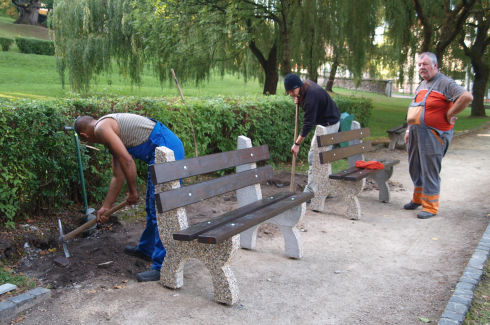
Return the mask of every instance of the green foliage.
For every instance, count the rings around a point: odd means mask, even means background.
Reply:
[[[34,280],[28,278],[28,277],[21,275],[16,275],[11,269],[7,267],[1,266],[0,269],[0,282],[1,284],[10,283],[15,285],[19,288],[17,290],[27,289],[31,289],[35,287],[36,284]]]
[[[359,98],[351,97],[335,96],[334,100],[337,104],[341,112],[346,112],[354,116],[354,120],[358,121],[362,127],[369,127],[369,122],[373,109],[373,104],[371,100],[367,98]]]
[[[19,49],[21,53],[31,54],[48,55],[54,55],[54,43],[51,41],[37,39],[29,38],[24,38],[16,37],[15,40],[16,44]]]
[[[63,106],[58,102],[20,101],[14,101],[0,100],[0,107],[0,160],[0,222],[7,227],[13,227],[16,218],[26,214],[45,214],[54,213],[61,208],[74,201],[80,202],[80,190],[74,144],[72,137],[61,131],[64,125],[72,122]],[[97,170],[91,180],[92,184],[104,175]]]
[[[129,112],[155,118],[165,124],[183,141],[187,158],[195,156],[191,129],[194,127],[199,156],[236,149],[236,138],[241,134],[250,137],[255,145],[268,144],[273,162],[288,162],[291,158],[290,147],[293,140],[295,107],[293,101],[287,96],[248,97],[188,98],[185,103],[173,98],[139,98],[131,97],[75,98],[53,101],[0,100],[0,205],[0,220],[6,226],[14,226],[17,217],[27,214],[40,214],[53,213],[70,203],[81,202],[81,193],[73,134],[62,132],[64,126],[72,124],[76,116],[89,115],[97,117],[114,112]],[[89,201],[101,201],[105,195],[112,173],[109,153],[104,149],[99,151],[86,149],[82,146],[83,163],[87,193]],[[362,99],[351,99],[336,96],[336,100],[341,111],[352,113],[365,126],[373,104]],[[146,178],[146,165],[138,164],[138,173],[143,183]],[[299,160],[306,160],[308,150],[300,150]]]
[[[8,38],[0,37],[0,44],[2,48],[2,51],[8,51],[10,47],[10,45],[14,42],[13,39]]]

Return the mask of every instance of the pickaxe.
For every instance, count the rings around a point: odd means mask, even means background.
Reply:
[[[97,223],[97,219],[95,218],[85,223],[69,233],[64,235],[61,222],[60,218],[58,221],[59,230],[60,234],[59,241],[63,248],[64,252],[66,258],[70,258],[70,254],[67,247],[66,243],[71,239],[75,237],[84,231],[95,225]],[[120,203],[104,213],[103,216],[110,215],[119,210],[127,205],[126,201]]]

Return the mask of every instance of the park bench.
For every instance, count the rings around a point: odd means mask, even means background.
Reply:
[[[346,216],[352,219],[359,219],[361,216],[361,208],[359,203],[358,196],[364,187],[366,178],[373,178],[379,187],[379,200],[383,202],[390,202],[390,195],[388,181],[392,174],[394,165],[398,164],[400,160],[391,160],[379,161],[384,164],[384,169],[376,170],[372,170],[355,167],[355,162],[364,159],[364,153],[371,150],[371,142],[363,142],[362,139],[369,136],[369,128],[360,128],[360,124],[355,120],[352,124],[351,130],[332,134],[325,134],[324,129],[318,126],[316,131],[317,151],[314,156],[313,165],[313,176],[317,185],[317,191],[311,202],[310,208],[315,211],[324,211],[325,200],[329,194],[342,197],[347,206]],[[348,169],[332,174],[330,163],[348,157],[349,165]],[[349,145],[345,147],[335,147],[331,149],[334,145],[347,142]]]
[[[242,248],[254,249],[259,224],[265,222],[276,224],[283,234],[285,242],[285,252],[288,257],[301,258],[303,253],[300,232],[296,226],[306,211],[306,201],[314,194],[285,192],[262,198],[260,183],[265,182],[272,177],[273,171],[270,165],[257,168],[256,163],[270,159],[267,145],[252,147],[250,139],[240,135],[238,139],[238,150],[175,161],[173,151],[165,147],[156,148],[155,164],[150,167],[153,182],[155,186],[158,229],[167,253],[161,269],[161,282],[164,286],[175,289],[183,286],[183,270],[186,260],[192,258],[200,260],[209,270],[212,278],[215,300],[221,303],[231,305],[238,301],[238,286],[229,262],[241,244]],[[184,206],[236,190],[238,208],[206,221],[189,226]],[[181,179],[210,173],[236,166],[235,173],[181,187]]]
[[[404,142],[404,138],[407,127],[407,123],[405,123],[401,125],[393,128],[386,131],[388,134],[390,140],[389,147],[390,150],[394,150],[397,146],[403,147],[405,145]]]

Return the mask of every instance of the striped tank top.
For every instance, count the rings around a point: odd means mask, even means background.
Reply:
[[[119,128],[119,136],[126,148],[134,147],[143,143],[148,139],[154,128],[156,123],[150,119],[146,117],[134,114],[128,113],[115,113],[103,116],[98,119],[97,123],[106,118],[110,118],[114,119],[117,123]]]

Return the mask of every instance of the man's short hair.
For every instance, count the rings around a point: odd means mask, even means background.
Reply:
[[[77,134],[80,134],[80,132],[85,132],[87,127],[94,118],[91,116],[80,116],[78,117],[77,117],[74,123],[74,129]]]
[[[421,58],[425,56],[429,57],[429,58],[431,61],[433,65],[435,65],[439,62],[437,62],[437,57],[434,53],[430,52],[424,52],[419,55],[419,58]]]

